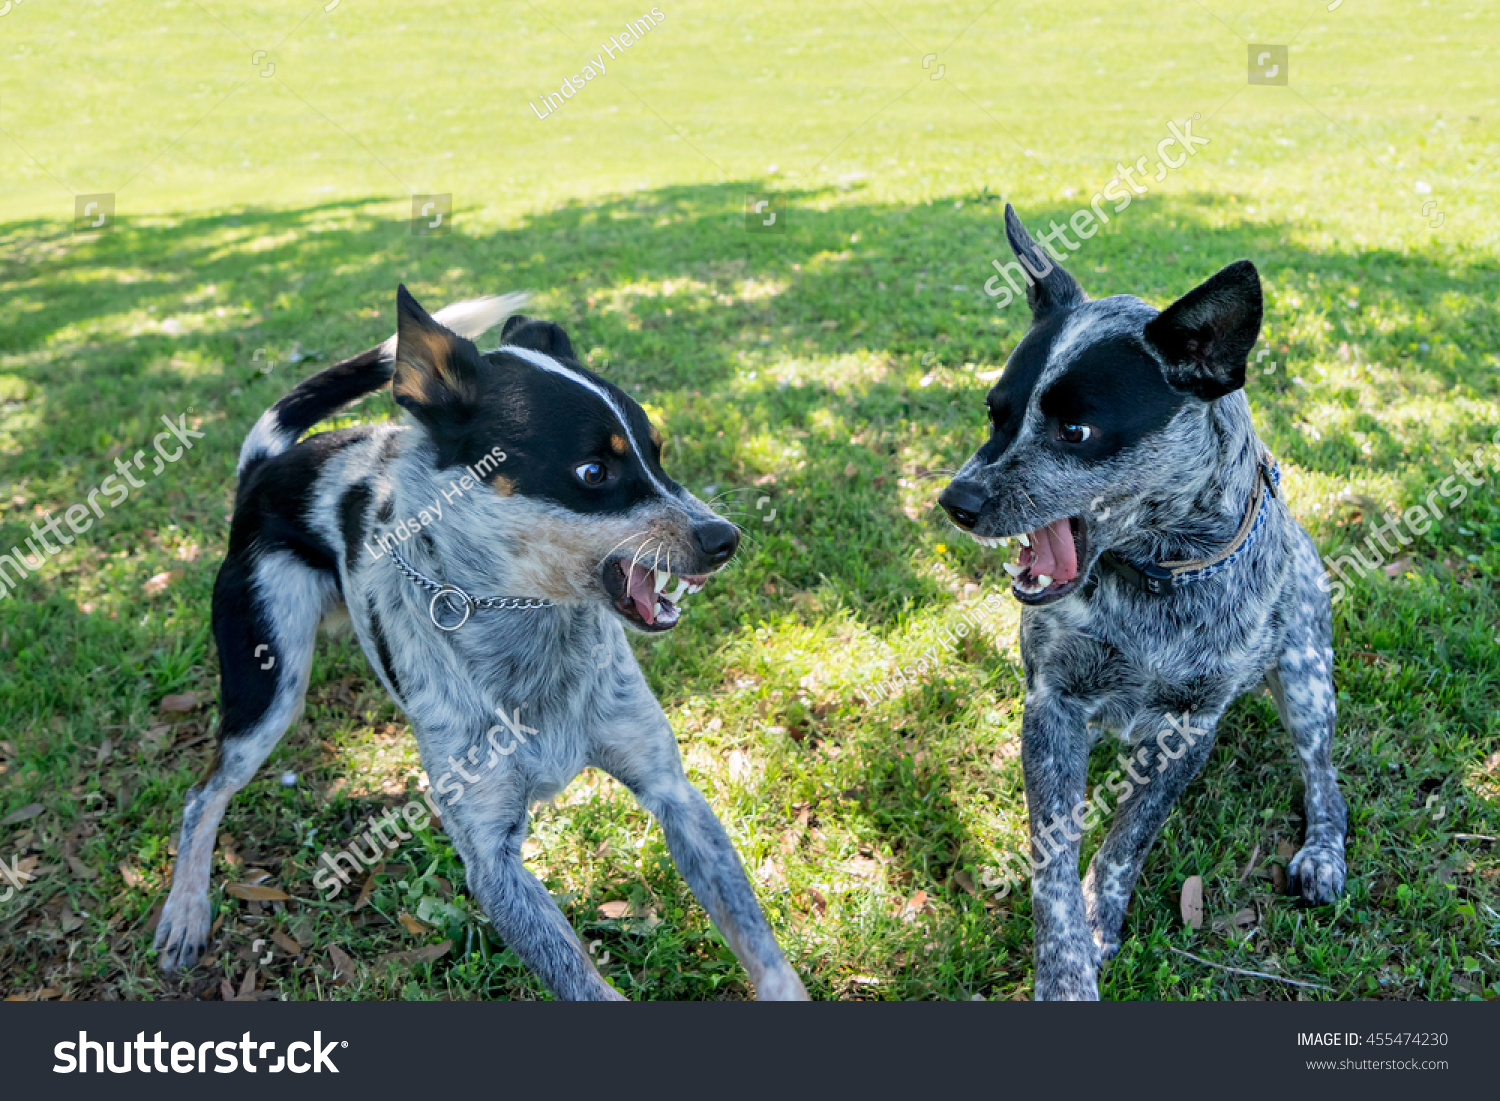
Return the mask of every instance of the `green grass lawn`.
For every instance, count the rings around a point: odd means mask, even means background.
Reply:
[[[816,998],[1027,998],[1032,988],[1030,899],[985,890],[989,870],[1026,837],[1019,745],[1022,699],[1013,599],[956,646],[938,631],[1006,586],[999,556],[953,536],[932,501],[984,432],[981,396],[1029,320],[984,295],[1006,199],[1034,226],[1064,220],[1186,119],[1209,142],[1083,244],[1069,264],[1092,294],[1132,293],[1163,305],[1232,259],[1253,258],[1265,281],[1267,321],[1248,392],[1263,437],[1281,460],[1289,503],[1327,554],[1361,543],[1373,524],[1423,499],[1500,426],[1499,24],[1478,0],[1154,4],[1073,3],[660,5],[666,18],[545,119],[533,109],[649,4],[264,3],[26,0],[0,18],[0,552],[69,508],[179,415],[206,434],[0,602],[0,855],[36,877],[0,905],[0,993],[23,998],[542,998],[543,989],[490,934],[441,832],[406,843],[367,887],[328,903],[240,900],[225,885],[255,881],[309,901],[315,859],[416,789],[420,768],[411,734],[349,638],[322,643],[305,716],[228,812],[214,869],[219,926],[209,963],[180,984],[157,975],[147,926],[166,892],[184,792],[208,763],[218,716],[208,597],[226,537],[239,442],[259,414],[301,376],[389,335],[398,281],[426,303],[527,288],[596,369],[639,396],[669,438],[667,469],[704,497],[721,492],[750,537],[737,565],[696,600],[678,630],[637,650],[678,732],[688,772],[726,823],[791,960]],[[1301,838],[1301,793],[1290,743],[1263,695],[1242,699],[1147,862],[1104,995],[1137,999],[1500,998],[1499,494],[1486,484],[1337,604],[1338,765],[1351,812],[1347,898],[1312,910],[1285,896],[1283,867]],[[747,979],[672,867],[660,832],[615,782],[591,771],[536,817],[527,857],[620,990],[635,998],[744,998]],[[1289,44],[1290,85],[1247,84],[1247,43]],[[409,236],[412,194],[452,194],[451,233]],[[111,229],[72,234],[75,194],[114,194]],[[936,666],[877,703],[872,686],[936,648]],[[746,195],[784,201],[777,232],[747,232]],[[1205,922],[1184,927],[1177,893],[1189,875],[1204,879]],[[1308,984],[1307,988],[1209,967],[1172,950]],[[190,712],[162,711],[166,695],[199,697]],[[381,395],[359,417],[395,415]],[[1094,781],[1117,750],[1099,746]]]

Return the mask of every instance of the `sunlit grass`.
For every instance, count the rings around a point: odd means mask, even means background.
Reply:
[[[216,685],[207,600],[226,537],[238,444],[258,414],[302,376],[388,336],[398,281],[428,303],[529,288],[535,313],[563,322],[586,361],[644,401],[668,438],[668,469],[746,528],[746,548],[671,634],[637,650],[678,732],[688,772],[724,820],[792,960],[817,997],[1013,998],[1031,992],[1029,899],[985,890],[986,872],[1025,842],[1017,607],[1008,597],[962,640],[944,633],[1006,584],[999,557],[957,537],[931,506],[944,479],[982,437],[980,396],[1027,324],[1022,303],[997,312],[981,289],[1001,248],[1001,193],[1036,225],[1065,220],[1115,169],[1157,142],[1167,119],[1210,112],[1243,85],[1243,44],[1206,13],[1173,9],[1177,33],[1110,4],[1065,21],[1040,2],[996,8],[952,49],[942,82],[861,3],[744,17],[683,8],[606,79],[545,124],[520,116],[526,98],[618,15],[605,4],[540,19],[474,7],[469,25],[525,43],[526,66],[497,66],[478,41],[398,37],[388,14],[349,5],[284,48],[277,71],[358,143],[249,70],[240,45],[186,4],[110,11],[111,27],[74,47],[96,79],[59,90],[45,58],[61,13],[28,3],[0,26],[5,124],[38,159],[0,141],[0,553],[95,486],[173,417],[186,413],[208,436],[0,602],[0,817],[37,802],[42,815],[0,828],[0,860],[17,851],[48,870],[0,910],[0,968],[8,995],[207,997],[245,980],[252,941],[279,929],[305,946],[305,959],[258,966],[258,987],[285,997],[543,997],[541,987],[486,930],[444,834],[429,830],[393,856],[369,897],[253,908],[221,890],[252,866],[307,900],[318,853],[351,841],[371,813],[414,797],[420,773],[409,732],[348,637],[322,644],[306,714],[226,817],[213,894],[224,920],[212,964],[182,986],[157,977],[144,924],[166,890],[181,799],[210,756]],[[1070,263],[1090,292],[1168,301],[1234,258],[1254,258],[1267,288],[1266,329],[1247,389],[1295,512],[1329,554],[1362,542],[1372,522],[1421,500],[1500,425],[1500,219],[1494,212],[1494,29],[1465,4],[1371,4],[1314,20],[1292,58],[1314,109],[1276,89],[1249,89],[1212,120],[1213,143],[1089,241]],[[1500,873],[1489,838],[1500,832],[1498,497],[1486,483],[1337,605],[1338,762],[1351,808],[1348,899],[1310,912],[1276,891],[1273,869],[1302,837],[1294,757],[1266,699],[1243,699],[1148,861],[1105,994],[1133,998],[1293,997],[1296,989],[1192,965],[1166,946],[1332,987],[1336,997],[1493,997],[1500,978]],[[642,998],[746,997],[746,978],[669,862],[660,832],[616,782],[589,772],[537,816],[526,856],[621,991]],[[101,191],[142,166],[242,75],[253,79],[121,192],[120,225],[97,238],[68,234],[72,197],[41,170]],[[406,237],[407,190],[453,190],[460,219],[447,237]],[[935,50],[981,12],[915,8],[886,15]],[[788,199],[784,234],[745,233],[744,196],[771,189]],[[1244,34],[1292,34],[1307,6],[1266,4],[1242,16]],[[281,34],[290,5],[222,12],[241,35]],[[1209,922],[1183,930],[1175,894],[1188,874],[1205,878]],[[447,938],[455,947],[435,963],[376,962]],[[190,715],[162,715],[161,697],[191,690],[207,702]],[[333,986],[332,945],[362,963],[356,983]],[[1023,31],[1042,74],[1016,79],[1014,41]],[[1439,230],[1421,216],[1420,179],[1448,216]],[[385,395],[334,423],[393,417]],[[1441,21],[1447,41],[1413,38],[1415,19]],[[1256,932],[1222,921],[1253,908]],[[674,136],[633,95],[684,128]]]

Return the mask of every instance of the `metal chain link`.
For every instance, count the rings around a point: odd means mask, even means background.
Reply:
[[[433,596],[429,606],[429,617],[439,630],[456,631],[466,623],[474,609],[515,610],[537,610],[554,606],[554,602],[541,598],[505,597],[474,597],[457,586],[443,584],[423,574],[410,565],[392,544],[387,550],[394,564],[407,578]],[[436,605],[440,597],[446,597],[448,605],[452,609],[454,597],[460,601],[464,610],[463,618],[454,626],[447,626],[438,620]]]

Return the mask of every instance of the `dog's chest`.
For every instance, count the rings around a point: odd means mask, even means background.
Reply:
[[[1022,643],[1025,665],[1085,704],[1091,724],[1128,739],[1144,736],[1137,725],[1141,714],[1177,712],[1219,705],[1264,672],[1270,638],[1253,626],[1260,617],[1253,610],[1144,604],[1102,584],[1089,597],[1061,601],[1023,618]]]

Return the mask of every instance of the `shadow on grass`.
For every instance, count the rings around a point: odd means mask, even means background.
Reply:
[[[85,618],[65,591],[79,573],[28,581],[0,618],[29,640],[60,632],[98,644],[31,686],[7,691],[12,712],[110,714],[145,705],[183,677],[160,642],[177,630],[203,631],[240,441],[258,415],[301,376],[388,336],[396,283],[405,282],[430,306],[476,294],[529,288],[540,295],[533,311],[563,323],[593,367],[648,402],[672,441],[667,467],[695,491],[734,489],[733,515],[753,533],[746,558],[650,657],[647,669],[666,706],[724,683],[723,639],[795,611],[797,596],[816,591],[823,607],[846,607],[876,631],[952,597],[952,588],[917,561],[945,530],[928,505],[943,483],[922,475],[959,464],[983,435],[981,373],[999,367],[1029,321],[1022,302],[997,311],[981,289],[1004,252],[999,205],[990,194],[922,206],[874,206],[823,192],[789,192],[784,232],[750,232],[739,206],[755,182],[671,188],[556,208],[507,227],[417,239],[361,201],[124,223],[99,238],[68,236],[41,222],[0,225],[0,297],[7,303],[0,367],[7,472],[18,503],[0,515],[0,549],[20,541],[39,509],[64,508],[111,472],[110,448],[143,445],[163,415],[192,411],[208,434],[184,466],[102,520],[91,537],[99,558],[146,556],[158,532],[176,526],[204,544],[168,610],[135,593],[141,579],[119,566],[118,621]],[[1345,395],[1338,426],[1328,424],[1297,372],[1349,371],[1378,405],[1401,394],[1494,393],[1490,358],[1500,342],[1494,259],[1307,246],[1289,224],[1238,222],[1223,198],[1191,196],[1140,201],[1069,261],[1091,294],[1132,293],[1162,305],[1235,258],[1255,259],[1271,294],[1265,343],[1277,368],[1252,375],[1251,398],[1263,434],[1282,458],[1307,470],[1341,477],[1366,465],[1439,468],[1463,444],[1462,427],[1434,420],[1392,427]],[[863,743],[864,815],[916,881],[945,883],[981,846],[963,829],[945,769],[918,770],[888,757],[910,718],[889,720],[892,736]],[[987,587],[1004,587],[998,563],[964,548],[964,574]],[[1022,211],[1034,227],[1068,219],[1071,207]],[[390,415],[390,400],[378,396],[359,415]]]

